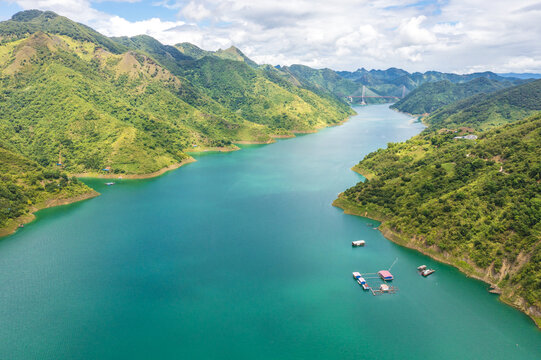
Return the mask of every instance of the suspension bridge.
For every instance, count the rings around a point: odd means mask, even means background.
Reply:
[[[402,87],[402,93],[401,97],[396,96],[392,96],[366,95],[366,86],[363,85],[362,90],[362,95],[358,96],[351,95],[345,96],[349,101],[349,102],[353,102],[354,97],[355,98],[361,98],[361,105],[366,105],[365,99],[372,98],[392,99],[399,100],[405,97],[406,89],[404,85]]]

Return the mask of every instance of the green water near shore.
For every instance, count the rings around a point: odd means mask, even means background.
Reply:
[[[263,146],[245,146],[243,151],[197,156],[198,161],[156,179],[121,181],[109,188],[102,179],[86,181],[103,195],[81,203],[39,211],[37,220],[14,235],[0,240],[0,359],[436,359],[541,359],[541,333],[525,315],[502,303],[486,291],[486,285],[411,250],[394,245],[373,228],[374,220],[347,215],[330,205],[339,193],[361,178],[349,169],[366,154],[392,141],[402,141],[420,132],[422,125],[381,105],[356,109],[360,114],[341,126]],[[375,297],[364,292],[352,279],[351,271],[370,272],[388,268],[396,257],[398,261],[392,269],[398,294]],[[422,263],[438,270],[428,278],[421,278],[414,269]],[[351,240],[365,239],[365,248],[351,248]]]

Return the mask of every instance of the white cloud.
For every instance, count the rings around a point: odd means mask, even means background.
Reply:
[[[157,18],[138,21],[128,21],[119,14],[105,14],[93,9],[91,0],[12,0],[24,8],[49,9],[91,26],[108,35],[134,35],[138,33],[148,34],[165,43],[171,44],[188,41],[210,50],[236,45],[256,61],[275,64],[301,63],[313,66],[341,69],[401,67],[411,71],[423,71],[431,69],[463,72],[472,70],[523,71],[541,72],[541,47],[537,45],[541,32],[541,7],[536,0],[516,0],[512,3],[492,0],[435,0],[431,3],[406,0],[257,0],[162,0],[153,4],[169,9],[178,16],[178,21],[165,21]]]

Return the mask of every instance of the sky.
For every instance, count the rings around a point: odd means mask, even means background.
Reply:
[[[302,64],[318,68],[329,68],[340,70],[402,68],[412,72],[432,70],[462,73],[481,71],[541,73],[541,1],[527,0],[271,0],[0,0],[0,20],[7,20],[17,11],[28,9],[50,10],[91,27],[108,36],[129,36],[147,34],[166,44],[190,42],[206,50],[226,49],[233,44],[255,61],[275,65]]]

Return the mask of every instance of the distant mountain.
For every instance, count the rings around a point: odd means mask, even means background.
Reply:
[[[483,129],[508,123],[527,116],[541,110],[541,80],[537,80],[517,86],[505,89],[489,94],[479,94],[471,97],[451,104],[435,111],[428,117],[424,119],[426,123],[435,128],[466,126],[472,127],[476,129]]]
[[[454,102],[474,95],[480,93],[489,93],[514,85],[517,81],[501,81],[491,80],[485,77],[481,77],[470,81],[462,83],[453,83],[448,80],[444,80],[425,83],[412,91],[407,96],[391,106],[391,108],[410,114],[423,114],[430,113],[437,109]]]
[[[504,77],[508,77],[522,79],[541,79],[541,74],[535,73],[500,73],[497,75]]]
[[[288,72],[306,86],[312,86],[330,91],[338,97],[344,99],[348,99],[354,102],[361,102],[362,90],[365,86],[365,103],[393,102],[394,98],[376,98],[379,96],[401,98],[423,84],[441,81],[447,81],[454,84],[465,83],[480,78],[488,79],[494,82],[501,82],[504,87],[518,84],[521,80],[514,78],[506,78],[490,72],[477,73],[462,75],[430,71],[423,73],[410,73],[402,69],[392,68],[385,70],[373,70],[359,69],[353,72],[343,71],[334,71],[330,69],[314,69],[303,65],[280,66],[278,68],[283,71]]]

